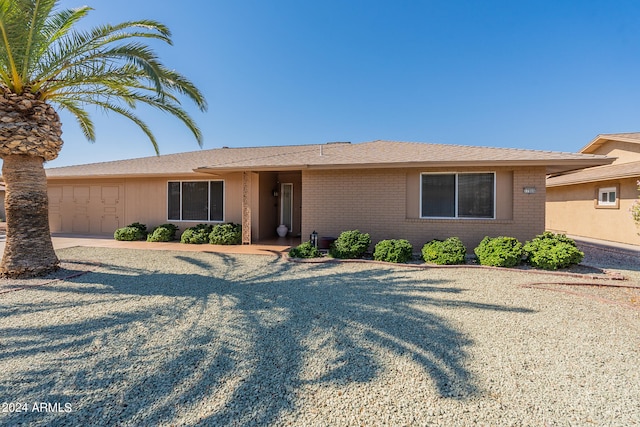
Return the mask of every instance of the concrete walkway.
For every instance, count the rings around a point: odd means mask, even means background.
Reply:
[[[590,238],[579,236],[567,235],[575,241],[578,246],[584,245],[587,246],[592,246],[601,249],[609,250],[609,251],[622,253],[626,255],[636,256],[640,258],[640,245],[634,245],[615,242]]]
[[[281,238],[262,242],[258,244],[244,245],[218,245],[204,244],[200,245],[192,244],[182,244],[176,241],[172,242],[155,242],[137,241],[133,242],[119,241],[107,236],[72,235],[64,234],[56,234],[52,236],[52,241],[55,249],[60,249],[72,247],[96,247],[159,250],[228,253],[239,254],[274,254],[283,253],[300,243],[300,239],[292,238]],[[5,240],[5,235],[0,233],[0,258],[4,252]]]

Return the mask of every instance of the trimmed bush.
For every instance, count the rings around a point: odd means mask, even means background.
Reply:
[[[436,239],[432,240],[424,245],[422,249],[422,255],[425,262],[441,265],[447,265],[464,264],[466,256],[466,248],[462,242],[458,237],[450,237],[443,241]]]
[[[402,239],[397,240],[391,239],[393,240],[382,240],[375,245],[373,257],[376,260],[397,263],[405,263],[411,259],[413,254],[413,248],[409,241]]]
[[[143,240],[145,236],[137,227],[128,226],[115,230],[114,235],[114,239],[120,241],[132,241]]]
[[[146,225],[138,222],[135,222],[127,226],[117,229],[114,233],[114,239],[121,241],[131,241],[144,240],[147,235],[147,229]]]
[[[559,268],[565,268],[580,263],[584,257],[584,253],[577,248],[575,242],[563,234],[556,234],[549,232],[544,233],[525,243],[523,249],[525,253],[526,260],[531,266],[547,270],[555,270]]]
[[[172,224],[162,224],[155,228],[147,237],[147,242],[166,242],[175,240],[175,235],[179,228]]]
[[[135,222],[131,224],[126,227],[131,227],[138,228],[144,237],[148,234],[147,230],[147,226],[138,222]]]
[[[521,262],[523,253],[522,244],[516,239],[512,237],[506,237],[502,236],[493,238],[486,236],[474,250],[475,253],[481,265],[504,267],[513,267]]]
[[[228,223],[226,224],[219,224],[213,227],[212,231],[209,235],[209,243],[213,244],[228,245],[236,245],[241,244],[242,240],[242,228],[240,224]]]
[[[192,227],[187,228],[183,233],[181,237],[181,243],[192,244],[204,244],[209,242],[209,234],[212,232],[213,226],[206,224],[199,224]]]
[[[316,247],[312,245],[310,241],[307,241],[290,250],[288,255],[293,258],[314,258],[322,256],[321,252]]]
[[[358,230],[343,231],[331,246],[329,252],[331,257],[343,259],[353,259],[362,257],[368,249],[371,243],[371,239],[369,233],[362,233]]]

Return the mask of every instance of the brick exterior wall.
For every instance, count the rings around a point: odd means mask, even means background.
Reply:
[[[314,229],[321,236],[337,237],[342,231],[355,229],[370,233],[374,244],[381,240],[404,238],[409,240],[417,253],[425,242],[435,238],[442,239],[453,236],[460,237],[470,253],[485,235],[494,236],[503,235],[515,237],[524,242],[545,230],[545,168],[504,169],[500,168],[504,171],[512,171],[513,185],[508,189],[513,193],[511,198],[501,198],[498,191],[496,195],[497,212],[510,211],[509,219],[481,220],[457,219],[420,219],[418,210],[410,208],[420,204],[411,201],[420,200],[419,185],[408,185],[409,179],[419,179],[419,171],[410,171],[402,169],[348,170],[320,171],[305,170],[302,174],[302,235],[304,240]],[[525,194],[522,187],[536,187],[536,194]],[[512,206],[504,207],[504,202]],[[462,173],[466,170],[455,170]]]

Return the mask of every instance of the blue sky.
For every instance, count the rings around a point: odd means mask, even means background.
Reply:
[[[640,131],[640,1],[634,0],[597,1],[583,0],[489,1],[451,0],[368,0],[186,0],[179,2],[164,0],[61,0],[61,7],[88,5],[95,9],[83,23],[87,26],[145,18],[157,19],[171,28],[175,46],[154,45],[166,64],[186,75],[202,90],[210,106],[206,114],[186,104],[204,133],[204,148],[307,144],[341,141],[360,142],[381,139],[565,151],[577,151],[598,134]],[[62,111],[64,146],[59,158],[46,165],[51,167],[155,155],[145,135],[125,119],[95,111],[97,143],[87,143],[71,116]],[[199,149],[194,138],[179,121],[159,112],[143,110],[139,114],[152,126],[163,154]]]

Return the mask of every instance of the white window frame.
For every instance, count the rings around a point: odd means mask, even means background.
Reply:
[[[205,180],[201,179],[199,180],[167,180],[165,189],[166,203],[165,211],[168,222],[185,222],[192,223],[196,222],[201,223],[224,223],[226,216],[226,183],[224,179]],[[223,186],[222,203],[223,204],[222,211],[222,220],[182,220],[182,205],[183,201],[182,196],[182,182],[208,182],[207,199],[207,203],[208,215],[210,219],[210,214],[209,210],[211,201],[210,202],[211,192],[211,182],[222,182]],[[169,219],[169,183],[180,183],[180,215],[181,219]]]
[[[611,186],[609,187],[604,187],[598,188],[598,193],[597,206],[608,207],[618,207],[618,188],[615,186]],[[613,192],[615,200],[613,202],[609,201],[611,192],[612,194]],[[602,201],[602,195],[607,193],[607,201]]]
[[[451,172],[424,172],[420,173],[420,197],[419,201],[420,205],[420,219],[437,219],[452,220],[470,220],[474,221],[481,220],[496,220],[497,202],[496,192],[497,188],[496,171],[484,171],[462,172]],[[493,174],[493,204],[492,209],[493,213],[493,217],[458,217],[458,179],[459,175],[468,175],[470,174]],[[454,194],[455,204],[454,211],[456,216],[450,217],[444,217],[424,216],[422,209],[423,209],[423,190],[422,177],[425,175],[454,175],[455,179]]]

